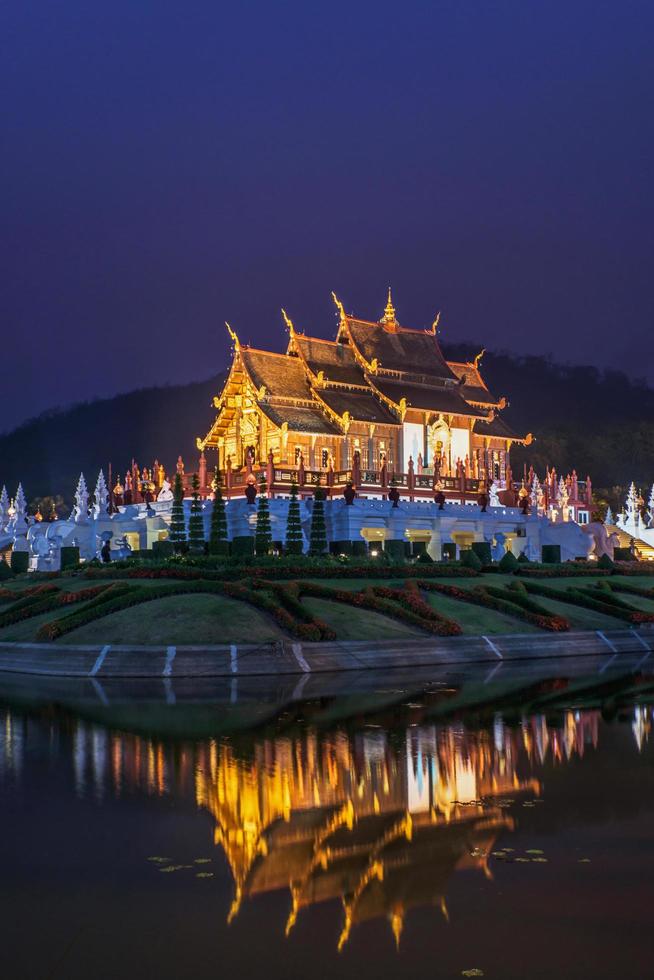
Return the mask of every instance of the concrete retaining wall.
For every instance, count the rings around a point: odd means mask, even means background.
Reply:
[[[0,643],[0,672],[70,677],[109,678],[151,677],[168,678],[235,677],[289,675],[308,675],[327,672],[421,668],[449,664],[493,663],[550,658],[606,657],[608,662],[627,653],[637,664],[654,661],[654,629],[626,629],[611,631],[572,632],[564,634],[514,634],[498,636],[427,638],[401,642],[357,642],[303,643],[289,641],[262,645],[180,646],[158,647],[107,645],[87,646]]]

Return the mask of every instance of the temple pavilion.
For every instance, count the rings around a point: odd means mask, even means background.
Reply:
[[[346,313],[342,303],[334,296],[339,316],[335,340],[325,340],[299,332],[283,310],[289,337],[286,353],[279,354],[242,344],[234,331],[227,325],[233,344],[232,364],[222,392],[213,400],[218,415],[206,436],[198,441],[198,449],[217,449],[219,468],[237,472],[258,463],[302,469],[302,473],[331,473],[331,485],[339,485],[357,473],[361,483],[385,483],[396,477],[398,487],[407,486],[406,474],[423,474],[425,489],[437,480],[469,480],[471,485],[483,481],[505,487],[510,476],[509,454],[512,443],[528,443],[532,437],[514,434],[501,416],[507,400],[490,392],[480,372],[480,355],[471,363],[447,361],[437,338],[438,319],[430,329],[412,329],[399,324],[389,288],[387,304],[380,321],[367,321]]]

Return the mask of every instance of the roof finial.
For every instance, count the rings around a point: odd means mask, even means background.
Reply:
[[[474,365],[475,369],[478,369],[484,354],[485,354],[485,348],[481,348],[483,349],[475,356],[474,361]]]
[[[291,320],[287,314],[284,308],[282,308],[281,311],[287,328],[291,337],[295,334],[294,326]]]
[[[346,316],[343,304],[337,297],[334,291],[332,291],[332,297],[335,304],[339,313],[341,323],[344,323],[346,319]]]
[[[389,285],[387,303],[384,312],[383,322],[388,323],[396,323],[396,312],[392,301],[391,288]]]
[[[229,323],[225,320],[225,325],[229,334],[231,339],[238,350],[239,345],[239,341],[236,333],[231,327]]]
[[[431,331],[432,334],[436,335],[437,333],[441,315],[440,310],[436,315],[435,319],[432,324]]]

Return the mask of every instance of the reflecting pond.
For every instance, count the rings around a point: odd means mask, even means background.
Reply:
[[[38,690],[38,683],[0,681],[1,916],[3,973],[13,978],[332,977],[640,977],[651,976],[651,918],[654,895],[654,756],[650,736],[654,678],[639,673],[568,677],[550,670],[548,676],[508,677],[501,686],[485,677],[441,677],[416,687],[394,682],[357,695],[337,694],[251,701],[245,714],[236,716],[233,692],[210,699],[178,696],[170,687],[154,698],[149,690]]]

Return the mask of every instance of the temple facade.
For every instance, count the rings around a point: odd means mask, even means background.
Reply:
[[[218,413],[208,433],[197,442],[199,450],[217,450],[219,467],[234,474],[269,465],[300,471],[299,484],[317,482],[322,473],[327,484],[337,486],[350,481],[370,495],[394,482],[401,490],[432,492],[438,481],[445,491],[477,493],[481,482],[503,489],[511,485],[510,450],[512,443],[528,443],[532,437],[514,433],[500,415],[507,401],[490,392],[480,372],[480,356],[470,363],[446,361],[437,339],[437,320],[429,330],[411,329],[399,324],[390,291],[384,314],[377,323],[350,316],[335,296],[339,322],[334,340],[324,340],[298,332],[284,312],[289,338],[286,353],[280,354],[245,346],[228,325],[233,344],[232,364],[222,392],[213,400]]]

